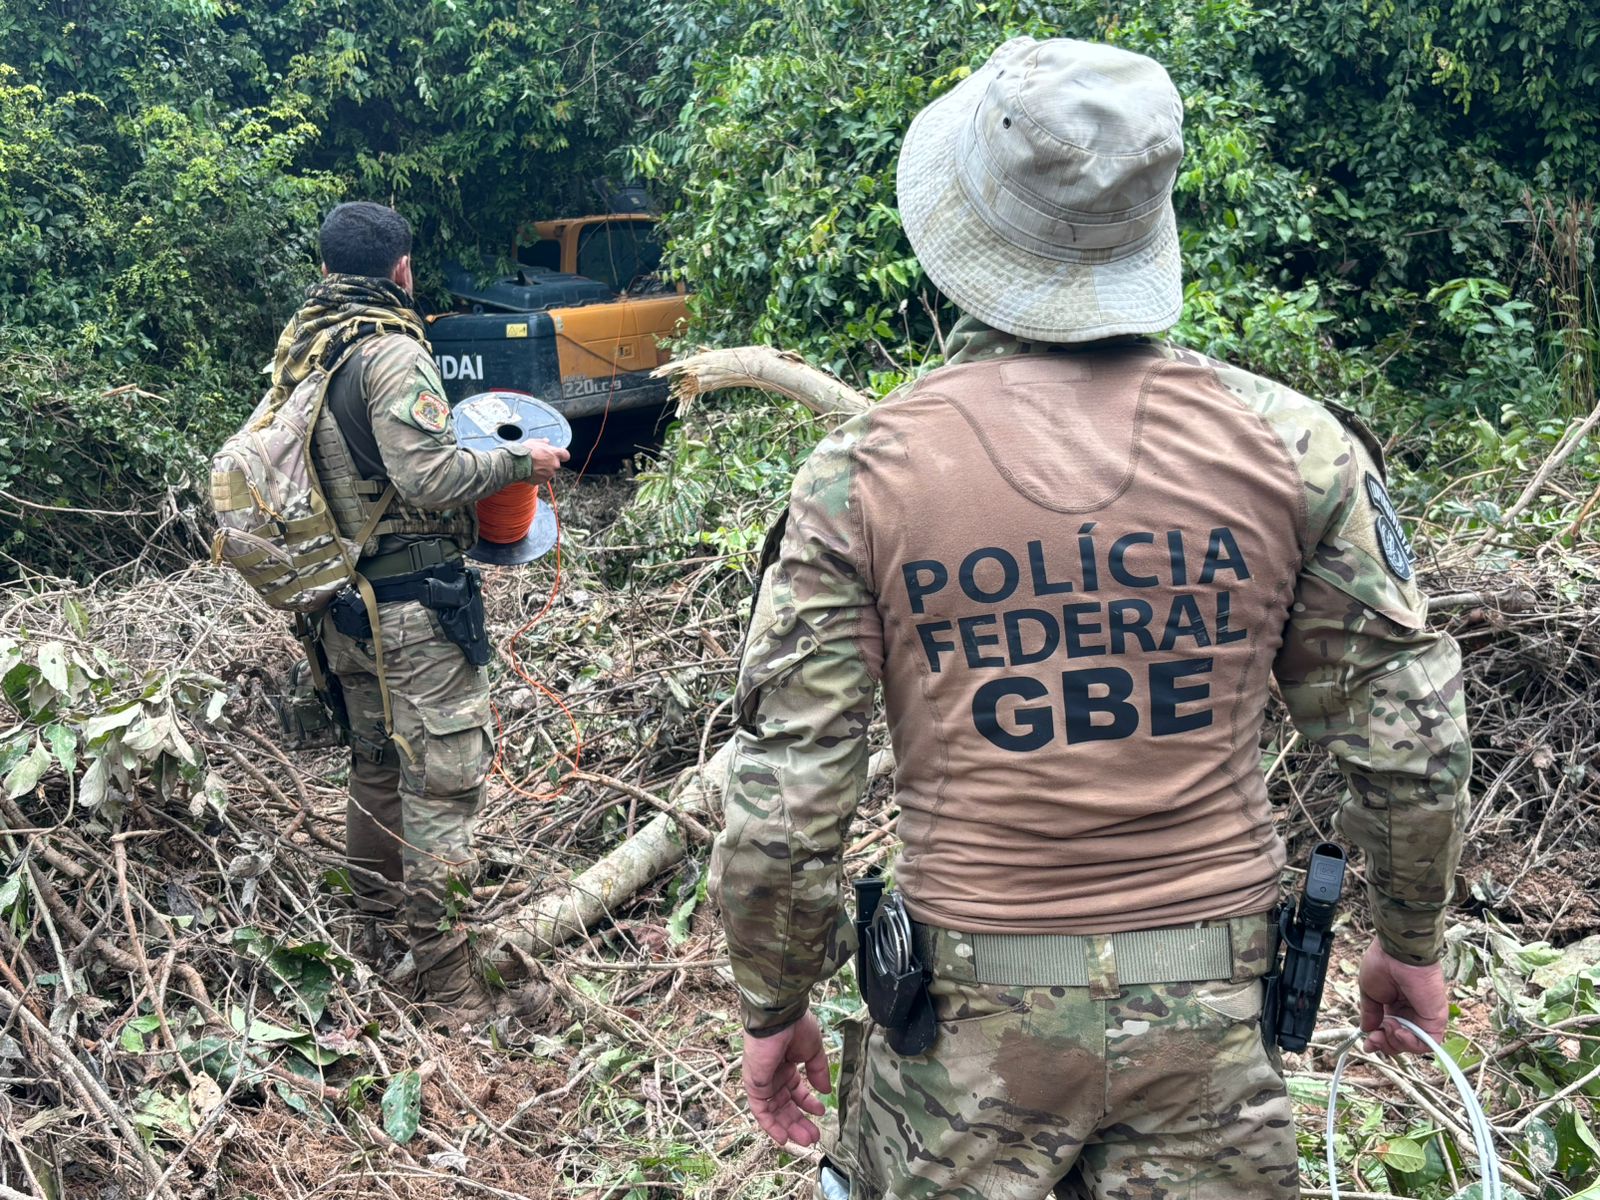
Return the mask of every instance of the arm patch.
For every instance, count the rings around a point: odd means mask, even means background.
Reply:
[[[1410,581],[1413,575],[1415,559],[1399,517],[1381,480],[1374,473],[1364,473],[1364,488],[1367,499],[1374,511],[1374,526],[1381,556],[1390,573],[1402,581]]]

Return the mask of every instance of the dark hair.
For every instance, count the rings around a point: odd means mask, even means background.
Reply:
[[[409,222],[392,208],[372,202],[360,201],[340,204],[329,213],[320,230],[319,241],[322,263],[330,272],[382,278],[388,277],[400,259],[412,251],[412,231]]]

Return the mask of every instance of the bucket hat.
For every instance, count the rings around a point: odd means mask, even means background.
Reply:
[[[1067,343],[1164,330],[1176,323],[1182,307],[1181,265],[1171,193],[1182,151],[1182,102],[1165,69],[1147,57],[1107,45],[1076,40],[1017,37],[1001,45],[980,69],[917,114],[906,136],[897,166],[899,203],[906,233],[928,277],[960,308],[989,325],[1027,340]]]

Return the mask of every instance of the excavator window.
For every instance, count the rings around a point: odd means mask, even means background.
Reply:
[[[561,246],[559,241],[552,239],[541,239],[533,242],[518,245],[516,253],[517,261],[520,266],[555,272],[560,270]]]
[[[643,289],[659,272],[662,253],[654,223],[642,221],[612,221],[594,224],[580,232],[577,255],[577,274],[606,283],[621,294]]]

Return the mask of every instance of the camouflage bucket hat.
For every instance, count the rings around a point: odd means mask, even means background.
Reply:
[[[1149,58],[1110,46],[1074,40],[1019,37],[1002,44],[981,68],[918,114],[905,138],[898,165],[899,208],[912,246],[929,277],[956,305],[985,323],[1028,340],[1067,343],[1168,329],[1179,319],[1182,302],[1181,268],[1171,191],[1182,152],[1182,102],[1164,68]]]

